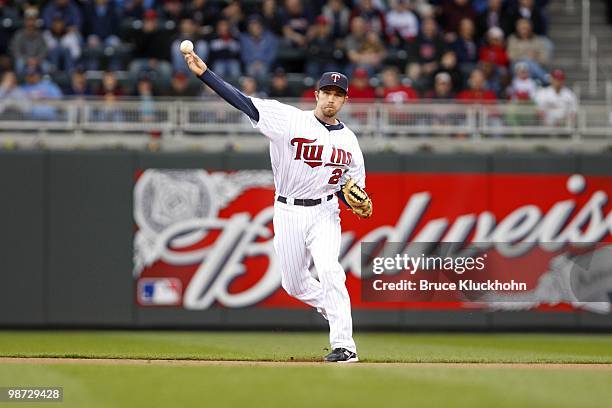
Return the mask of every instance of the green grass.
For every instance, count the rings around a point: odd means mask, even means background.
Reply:
[[[319,361],[326,352],[328,341],[325,333],[243,332],[123,332],[119,331],[61,332],[26,332],[0,331],[0,356],[165,359],[246,360],[282,361],[286,360]],[[450,334],[358,333],[355,337],[359,350],[360,358],[365,361],[430,362],[462,362],[573,363],[612,363],[612,335],[516,334]]]
[[[0,383],[8,385],[52,385],[64,387],[64,401],[61,407],[230,407],[373,407],[513,407],[605,407],[612,399],[612,371],[569,370],[424,367],[388,367],[354,366],[264,367],[191,366],[187,367],[165,366],[17,365],[0,365]]]
[[[342,365],[224,366],[211,365],[197,366],[70,364],[24,364],[11,362],[0,364],[0,386],[64,386],[64,401],[60,407],[308,407],[383,407],[496,407],[608,407],[612,398],[612,371],[596,367],[564,368],[486,367],[413,365],[403,366]],[[164,359],[293,360],[320,361],[328,338],[324,333],[146,332],[93,331],[89,332],[24,332],[0,331],[0,356]],[[484,334],[423,334],[357,333],[356,338],[361,359],[369,361],[439,362],[593,363],[612,363],[612,335]],[[20,408],[39,404],[19,404]]]

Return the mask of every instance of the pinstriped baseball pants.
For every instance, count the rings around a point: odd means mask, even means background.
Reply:
[[[329,322],[331,348],[341,347],[356,352],[356,347],[352,335],[352,321],[350,299],[345,283],[346,275],[338,260],[341,240],[341,230],[337,197],[334,196],[330,201],[323,200],[322,204],[310,207],[296,206],[275,201],[273,224],[275,232],[274,245],[281,270],[282,285],[289,295],[298,299],[313,307],[323,310]],[[309,269],[312,258],[320,280],[317,280],[312,276]]]

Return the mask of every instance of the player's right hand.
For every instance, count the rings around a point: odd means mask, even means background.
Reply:
[[[207,70],[207,66],[199,56],[193,51],[188,54],[184,54],[184,57],[189,69],[196,75],[199,76],[203,74]]]

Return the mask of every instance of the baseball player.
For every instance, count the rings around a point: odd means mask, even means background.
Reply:
[[[350,300],[345,284],[346,275],[338,260],[341,240],[341,232],[338,201],[338,196],[357,214],[367,219],[372,213],[372,202],[365,192],[365,170],[363,157],[355,134],[336,117],[347,100],[348,81],[345,75],[335,72],[323,73],[315,94],[317,103],[314,111],[304,111],[277,101],[248,97],[213,73],[193,51],[184,55],[190,70],[227,102],[247,115],[254,126],[269,139],[271,160],[275,186],[275,201],[273,222],[275,231],[274,246],[281,267],[282,286],[288,294],[317,309],[329,321],[331,352],[323,359],[328,362],[358,362],[355,343],[353,339]],[[315,279],[308,270],[312,259],[320,279]]]

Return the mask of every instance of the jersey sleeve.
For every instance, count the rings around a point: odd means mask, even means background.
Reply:
[[[261,131],[261,133],[273,141],[280,140],[288,137],[290,133],[291,125],[294,120],[296,115],[299,110],[292,106],[281,103],[275,100],[268,99],[250,98],[253,103],[259,112],[259,120],[257,121],[250,118],[251,123],[253,127]]]
[[[353,156],[348,170],[344,175],[345,179],[343,185],[347,179],[351,178],[355,180],[357,185],[365,190],[365,165],[363,155],[358,143],[356,137],[355,138],[354,147],[352,151]]]

